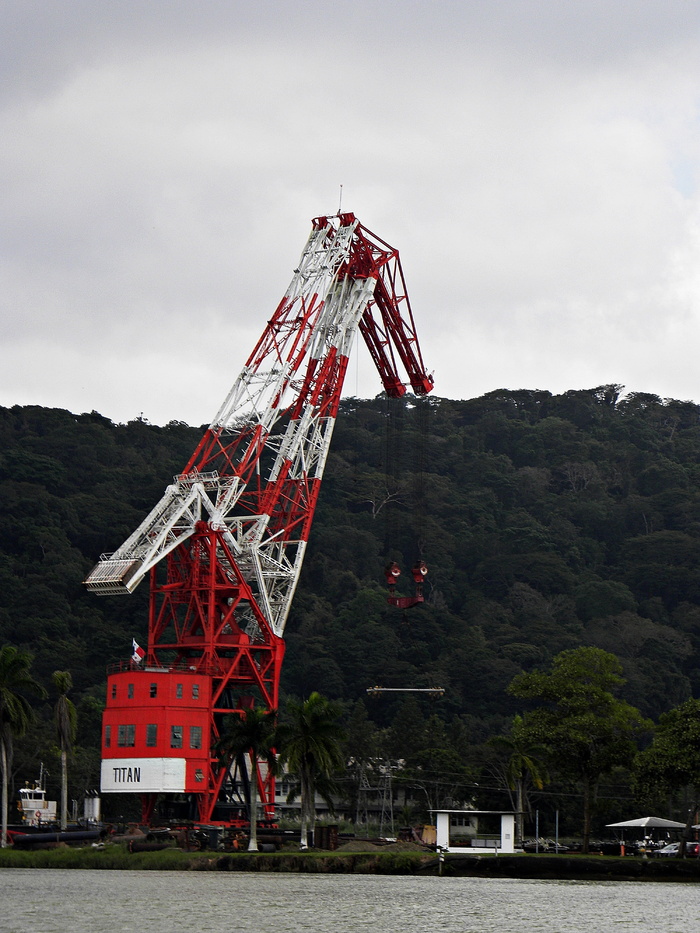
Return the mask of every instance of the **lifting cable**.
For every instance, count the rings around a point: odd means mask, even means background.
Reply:
[[[428,448],[431,414],[431,400],[426,397],[415,399],[415,411],[417,423],[417,441],[415,451],[415,516],[417,551],[417,558],[423,560],[427,544],[425,531],[427,514],[426,503],[426,469],[428,462]]]
[[[423,561],[426,547],[425,527],[426,515],[426,493],[425,478],[430,412],[430,404],[427,399],[409,397],[393,398],[384,396],[384,421],[383,463],[387,500],[384,510],[384,552],[390,562],[397,558],[410,563],[403,569],[407,572]]]
[[[385,416],[383,438],[383,468],[385,489],[382,494],[386,496],[387,501],[384,510],[384,552],[389,555],[395,551],[402,552],[403,536],[403,517],[402,510],[405,497],[404,466],[404,431],[406,410],[404,398],[392,398],[385,394],[384,399]]]

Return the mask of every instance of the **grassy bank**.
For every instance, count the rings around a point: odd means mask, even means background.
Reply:
[[[610,880],[660,881],[700,881],[700,861],[696,859],[649,859],[641,857],[562,855],[501,855],[494,857],[465,856],[453,854],[445,856],[440,873],[446,876],[478,876],[546,880],[589,880],[593,881]],[[426,870],[431,871],[435,865],[431,863],[426,866]]]
[[[294,852],[221,854],[214,852],[186,852],[176,848],[132,853],[123,845],[110,845],[101,850],[85,847],[33,850],[0,849],[0,868],[130,870],[248,872],[347,873],[410,875],[416,874],[461,877],[505,877],[525,879],[670,881],[700,882],[700,862],[696,859],[670,859],[658,860],[628,857],[537,855],[461,856],[448,854],[442,862],[432,854],[421,852]]]
[[[426,863],[434,860],[430,854],[408,852],[371,852],[335,853],[322,851],[305,853],[294,852],[221,854],[209,851],[199,852],[187,852],[174,848],[152,851],[130,853],[125,845],[113,845],[100,849],[84,847],[31,850],[0,849],[0,868],[71,868],[106,870],[234,871],[341,873],[412,874],[419,872]]]

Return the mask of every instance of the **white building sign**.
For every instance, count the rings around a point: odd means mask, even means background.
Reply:
[[[101,792],[106,793],[121,793],[135,792],[140,793],[185,792],[185,758],[120,758],[103,760],[101,764]]]

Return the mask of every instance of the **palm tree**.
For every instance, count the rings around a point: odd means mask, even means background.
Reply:
[[[58,742],[61,753],[61,806],[60,827],[63,832],[67,829],[68,796],[67,757],[74,744],[77,730],[77,714],[74,704],[68,699],[67,694],[72,687],[72,677],[68,671],[55,671],[52,676],[52,682],[60,694],[55,709],[55,720]]]
[[[33,693],[41,697],[45,696],[45,690],[34,679],[30,672],[31,662],[31,655],[10,645],[4,645],[0,650],[0,766],[2,774],[2,827],[0,839],[0,846],[4,848],[7,844],[8,804],[8,787],[13,751],[13,738],[22,736],[26,731],[34,716],[32,705],[23,693]]]
[[[217,750],[223,761],[231,765],[234,760],[238,761],[243,776],[250,829],[248,851],[258,851],[257,834],[258,790],[258,761],[263,760],[270,771],[274,771],[276,764],[275,744],[276,724],[274,712],[252,706],[241,715],[233,715],[226,717],[224,728],[216,745]],[[250,780],[245,780],[248,774],[245,761],[246,753],[249,757],[250,765]]]
[[[522,731],[523,721],[521,716],[515,715],[510,736],[496,736],[489,739],[490,744],[505,751],[509,755],[505,770],[505,776],[509,789],[516,792],[516,844],[520,845],[523,841],[524,827],[524,812],[527,782],[531,781],[537,789],[542,789],[547,778],[546,770],[537,756],[544,756],[546,751],[543,747],[532,745]]]
[[[299,780],[301,792],[301,849],[308,849],[308,830],[313,830],[315,822],[315,790],[323,791],[325,797],[331,788],[329,783],[333,773],[341,769],[345,763],[340,742],[344,737],[338,722],[341,711],[339,705],[314,692],[303,702],[290,701],[287,706],[285,722],[281,723],[278,732],[281,751],[280,760]]]

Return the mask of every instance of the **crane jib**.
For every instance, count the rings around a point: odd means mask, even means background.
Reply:
[[[132,592],[146,575],[151,582],[146,659],[133,660],[110,674],[104,722],[103,791],[130,791],[112,777],[125,768],[140,768],[144,820],[152,812],[157,794],[189,794],[199,820],[230,822],[231,766],[214,753],[225,716],[257,705],[272,711],[277,706],[285,624],[299,577],[336,418],[350,351],[358,330],[365,341],[387,395],[400,398],[409,387],[418,396],[431,392],[434,382],[423,363],[398,251],[361,225],[353,213],[316,217],[290,284],[242,370],[182,474],[177,475],[144,521],[113,555],[104,555],[84,582],[89,591],[103,595]],[[186,719],[193,736],[203,736],[198,748],[188,748],[175,731],[166,753],[149,743],[179,717]],[[271,815],[274,803],[274,776],[258,771],[264,813]],[[172,708],[161,702],[163,689],[191,690],[190,703]],[[132,711],[136,721],[125,725],[121,690],[140,696]],[[113,733],[133,743],[114,747]]]

